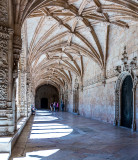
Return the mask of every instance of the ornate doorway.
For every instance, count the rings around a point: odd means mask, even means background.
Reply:
[[[133,111],[133,93],[132,88],[133,90],[133,84],[131,76],[127,76],[124,80],[122,85],[121,100],[121,126],[128,127],[128,128],[132,128]]]

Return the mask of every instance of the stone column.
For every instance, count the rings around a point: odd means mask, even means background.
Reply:
[[[19,66],[18,71],[18,85],[17,89],[18,87],[17,93],[18,91],[18,96],[17,94],[18,98],[17,96],[18,101],[17,106],[17,116],[18,114],[17,119],[20,118],[20,114],[21,110],[20,112],[21,108],[21,79],[20,66],[20,60],[18,66]]]
[[[28,68],[27,75],[27,94],[26,92],[27,96],[26,98],[27,104],[27,115],[28,117],[31,112],[31,78],[30,73]]]
[[[20,113],[22,117],[27,116],[26,113],[27,113],[26,110],[27,106],[26,101],[26,71],[22,69],[20,72],[22,73],[20,73],[21,79],[20,85],[21,89],[20,89],[21,103],[20,101],[21,105],[20,108],[21,106],[20,110],[21,112]]]
[[[136,117],[135,113],[136,114],[135,106],[135,102],[136,94],[135,96],[136,90],[136,88],[133,88],[133,115],[132,126],[132,130],[135,131],[136,129],[136,121],[135,118],[136,120],[135,116]]]
[[[134,77],[133,88],[133,115],[132,126],[132,130],[135,131],[136,131],[136,103],[135,105],[136,99],[136,88],[138,81],[138,77],[136,76]]]
[[[15,130],[17,130],[17,113],[18,115],[17,111],[16,98],[16,92],[19,92],[17,90],[17,86],[16,81],[18,77],[18,63],[20,54],[20,50],[18,50],[15,46],[14,44],[13,60],[13,88],[14,86],[13,91],[13,98],[12,103],[13,101],[13,108],[12,106],[13,110],[14,117],[13,115],[14,121]]]
[[[12,99],[12,103],[13,115],[14,129],[16,132],[17,128],[17,115],[16,102],[16,81],[14,81],[13,88]]]
[[[14,132],[13,116],[12,107],[12,69],[12,61],[13,57],[12,50],[12,44],[13,30],[8,28],[9,27],[0,26],[0,111],[1,109],[0,116],[0,135],[4,135],[13,134]]]

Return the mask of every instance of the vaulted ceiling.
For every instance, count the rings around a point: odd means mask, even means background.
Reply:
[[[108,56],[109,40],[110,26],[122,27],[127,29],[132,22],[138,22],[138,4],[136,0],[30,0],[28,3],[28,0],[19,0],[14,3],[16,4],[15,13],[16,17],[14,22],[22,24],[26,18],[26,29],[28,41],[28,62],[34,83],[35,87],[47,83],[51,84],[59,88],[59,86],[64,86],[66,81],[69,84],[71,84],[72,78],[72,73],[73,73],[82,79],[84,72],[84,63],[83,58],[88,57],[97,63],[102,70],[106,68],[106,63]]]

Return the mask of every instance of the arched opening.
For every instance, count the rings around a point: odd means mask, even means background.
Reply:
[[[124,80],[122,85],[121,100],[121,126],[128,127],[128,128],[132,128],[133,111],[133,93],[132,88],[133,90],[133,84],[131,76],[127,76]]]
[[[50,109],[50,104],[55,102],[59,102],[59,93],[56,87],[55,87],[51,85],[44,85],[40,86],[36,91],[35,100],[35,105],[37,109]]]

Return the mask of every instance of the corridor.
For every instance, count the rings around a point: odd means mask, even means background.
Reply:
[[[44,110],[37,110],[36,116],[32,116],[25,127],[14,148],[12,152],[11,160],[72,160],[138,160],[138,134],[135,132],[132,133],[129,129],[112,126],[111,124],[105,124],[101,122],[94,120],[88,119],[80,116],[65,112],[56,112],[52,113],[48,111]]]

